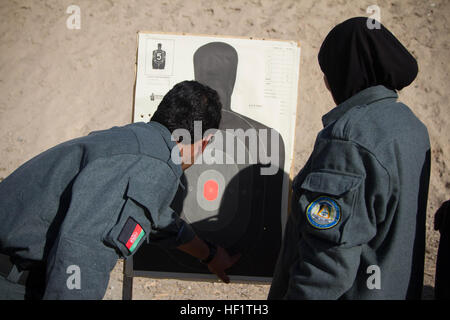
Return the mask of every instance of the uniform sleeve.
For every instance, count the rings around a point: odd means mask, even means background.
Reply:
[[[119,256],[117,249],[109,245],[105,240],[110,229],[123,221],[117,218],[125,212],[129,215],[133,215],[131,203],[124,199],[123,193],[128,183],[128,171],[138,160],[132,157],[123,156],[97,160],[85,167],[76,178],[72,186],[70,204],[66,213],[61,212],[57,215],[66,214],[56,218],[62,220],[56,240],[53,242],[47,259],[46,284],[44,299],[102,299],[106,291],[110,272],[115,265]],[[147,232],[148,228],[143,217],[136,214],[138,220]]]
[[[297,239],[298,257],[290,268],[288,286],[284,299],[338,299],[353,286],[360,264],[361,253],[364,248],[375,235],[380,222],[386,209],[387,195],[389,191],[389,178],[385,170],[371,153],[348,141],[327,140],[321,141],[316,145],[311,161],[311,169],[303,180],[293,186],[294,192],[292,208],[297,218],[290,221],[295,224],[292,229],[299,234],[290,239]]]
[[[170,204],[177,187],[178,179],[167,164],[157,159],[128,155],[121,155],[97,160],[83,169],[73,184],[70,205],[62,224],[57,238],[50,251],[47,266],[46,287],[44,299],[102,299],[106,291],[110,273],[119,257],[128,258],[135,253],[146,239],[168,246],[176,246],[193,237],[193,231],[170,208]]]
[[[165,225],[160,225],[157,229],[156,227],[151,230],[150,237],[150,241],[162,247],[169,248],[175,248],[183,244],[190,242],[195,237],[195,233],[191,226],[179,217],[179,214],[177,213],[169,207],[166,207],[164,211],[164,215],[168,217],[169,224]]]
[[[171,205],[179,186],[179,180],[167,164],[159,161],[148,159],[149,165],[151,169],[151,175],[135,175],[130,181],[127,191],[127,198],[132,200],[144,210],[151,225],[148,240],[153,243],[168,248],[174,248],[192,240],[195,234],[191,226],[181,219],[179,213],[173,210]]]

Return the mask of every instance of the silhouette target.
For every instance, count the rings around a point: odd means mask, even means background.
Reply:
[[[235,83],[238,63],[237,51],[227,43],[219,42],[211,42],[197,49],[193,57],[195,80],[207,85],[218,91],[222,104],[222,119],[219,130],[223,137],[222,144],[216,138],[206,147],[204,155],[211,155],[217,159],[221,159],[221,164],[197,163],[185,171],[182,177],[182,183],[172,203],[172,208],[193,227],[199,237],[222,246],[231,254],[241,253],[243,257],[226,273],[233,275],[256,277],[271,277],[281,244],[281,206],[283,178],[288,178],[281,168],[273,175],[261,175],[261,168],[271,164],[262,164],[258,156],[250,154],[250,139],[229,133],[225,129],[241,129],[245,131],[251,128],[258,130],[270,128],[254,120],[232,111],[230,106],[231,98]],[[156,271],[168,273],[172,272],[188,274],[209,274],[207,267],[194,258],[176,249],[169,250],[150,243],[143,244],[133,258],[134,270]],[[279,150],[271,150],[271,131],[268,129],[268,140],[263,141],[256,137],[259,148],[263,148],[266,153],[278,152],[279,162],[282,168],[284,162],[284,145],[280,134],[278,137]],[[237,158],[239,148],[245,151],[245,163],[240,163]],[[228,150],[227,146],[233,146],[233,150]]]

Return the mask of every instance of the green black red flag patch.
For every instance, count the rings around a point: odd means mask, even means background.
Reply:
[[[133,218],[129,217],[127,220],[118,237],[118,241],[125,245],[131,254],[135,250],[141,239],[145,236],[145,232],[142,228]]]

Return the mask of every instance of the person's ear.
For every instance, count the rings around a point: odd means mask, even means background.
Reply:
[[[179,152],[181,157],[183,156],[183,151],[184,149],[182,144],[177,142],[177,144],[179,148]]]
[[[214,135],[210,134],[202,140],[202,152],[203,152],[208,144],[209,144],[212,139],[213,136]]]
[[[202,142],[202,152],[203,152],[208,144],[208,141],[204,139]]]

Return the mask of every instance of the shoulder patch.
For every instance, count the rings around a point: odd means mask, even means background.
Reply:
[[[127,220],[118,237],[118,241],[122,243],[129,251],[131,254],[135,250],[139,243],[141,239],[145,236],[145,232],[143,229],[133,218],[129,217]]]
[[[309,204],[306,211],[307,220],[314,228],[321,229],[328,229],[332,228],[338,224],[340,220],[341,216],[340,208],[338,204],[332,199],[328,197],[321,196]]]

